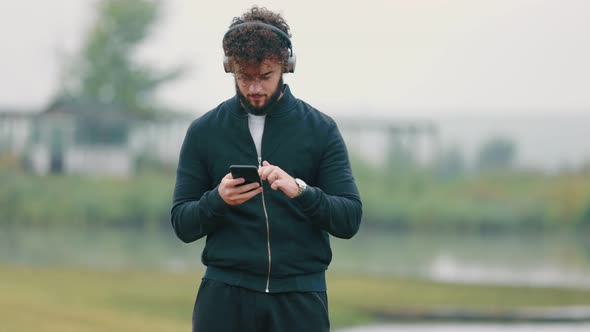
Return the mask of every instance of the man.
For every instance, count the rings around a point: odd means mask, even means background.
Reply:
[[[193,331],[328,331],[329,325],[325,272],[332,258],[328,234],[341,238],[351,238],[359,228],[362,211],[360,197],[353,178],[345,145],[334,120],[294,97],[282,78],[283,72],[294,72],[295,62],[290,39],[289,27],[281,16],[264,8],[254,7],[242,16],[234,19],[223,40],[225,70],[235,74],[236,95],[193,122],[188,130],[180,153],[171,218],[172,225],[178,237],[188,243],[207,236],[201,260],[207,268],[199,289],[193,313]],[[233,178],[228,168],[235,164],[257,165],[261,183],[244,184],[244,178]]]

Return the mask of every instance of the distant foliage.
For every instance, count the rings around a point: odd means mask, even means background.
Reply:
[[[363,198],[364,220],[366,225],[382,226],[406,229],[455,230],[485,232],[520,230],[543,230],[555,228],[568,228],[582,224],[588,214],[584,214],[585,209],[589,209],[588,204],[590,193],[590,171],[581,170],[573,173],[551,175],[533,171],[511,169],[491,170],[481,173],[456,173],[452,176],[441,176],[439,166],[435,165],[432,169],[416,168],[404,172],[390,169],[379,170],[356,158],[353,162],[353,171]]]
[[[353,159],[353,170],[363,201],[363,227],[383,227],[407,230],[442,230],[476,232],[490,232],[524,230],[533,231],[590,226],[590,170],[553,175],[530,171],[512,170],[459,175],[451,178],[438,176],[434,170],[418,169],[404,172],[378,169],[358,159]],[[147,162],[145,170],[132,177],[123,179],[104,177],[56,176],[33,177],[8,169],[0,170],[0,224],[79,227],[96,226],[110,226],[140,228],[168,228],[174,181],[174,172],[153,167]]]
[[[146,173],[135,177],[122,179],[105,177],[53,176],[35,177],[10,171],[0,171],[0,201],[2,205],[0,212],[0,224],[31,226],[103,227],[128,227],[142,229],[150,229],[168,226],[169,210],[171,206],[174,175],[169,173]]]
[[[478,168],[481,170],[488,170],[507,169],[512,167],[516,159],[516,145],[508,138],[497,137],[490,140],[483,145],[479,151],[477,162]]]
[[[461,152],[460,148],[455,146],[448,149],[442,152],[435,161],[433,165],[433,170],[436,175],[441,178],[446,179],[450,179],[458,177],[464,175],[466,171],[466,163],[463,155]]]
[[[62,102],[72,102],[82,110],[99,111],[113,111],[126,113],[136,117],[148,117],[156,113],[155,91],[164,83],[178,77],[182,72],[181,68],[164,71],[157,70],[147,64],[142,63],[136,58],[138,48],[148,37],[154,28],[160,11],[159,2],[151,0],[103,0],[98,3],[96,20],[84,38],[83,46],[79,54],[65,65],[63,88],[56,99]]]
[[[586,204],[586,208],[583,211],[580,218],[580,225],[584,226],[585,227],[590,228],[590,199],[588,199]]]

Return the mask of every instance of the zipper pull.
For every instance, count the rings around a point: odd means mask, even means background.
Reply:
[[[259,155],[258,160],[258,165],[260,169],[262,166],[262,159]]]

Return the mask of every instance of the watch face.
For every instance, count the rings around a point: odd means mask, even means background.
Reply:
[[[295,179],[295,180],[300,189],[300,191],[302,191],[306,189],[307,185],[304,181],[298,178]]]
[[[298,178],[295,178],[295,181],[299,188],[298,189],[298,193],[295,195],[297,196],[301,195],[306,189],[307,185],[304,181]]]

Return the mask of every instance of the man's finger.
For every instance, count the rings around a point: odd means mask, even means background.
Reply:
[[[241,194],[257,188],[261,185],[255,181],[254,183],[252,183],[241,186],[236,187],[236,194]]]
[[[267,166],[262,169],[261,175],[260,175],[262,180],[268,180],[268,176],[271,174],[274,169],[273,167]]]
[[[276,180],[278,181],[274,181],[271,185],[271,189],[276,190],[280,189],[281,185],[283,181],[281,180]]]
[[[271,164],[267,161],[262,162],[262,166],[259,170],[259,174],[261,178],[261,179],[266,180],[270,172],[272,172],[273,168]]]
[[[260,194],[262,191],[262,187],[260,187],[253,190],[240,194],[238,194],[232,197],[232,199],[240,204],[250,199],[256,195]]]
[[[276,169],[274,171],[267,175],[267,181],[271,184],[278,179],[279,179],[279,174]]]
[[[243,178],[238,178],[236,179],[230,179],[226,180],[226,185],[229,187],[236,187],[245,182],[245,179]]]

